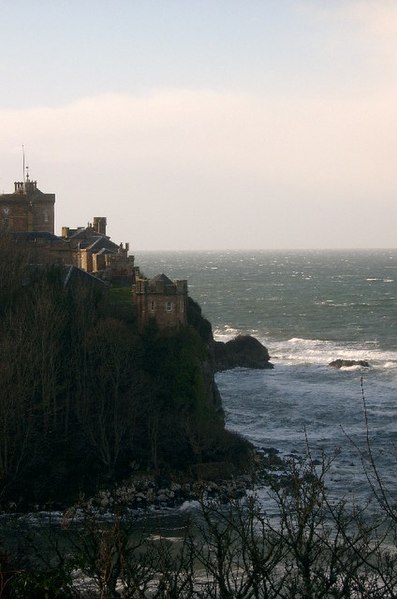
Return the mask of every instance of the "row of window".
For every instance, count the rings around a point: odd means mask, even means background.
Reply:
[[[7,223],[7,225],[9,221],[10,211],[9,207],[6,206],[2,208],[3,218],[3,222]],[[45,224],[49,223],[49,217],[48,212],[46,209],[43,213],[43,219]],[[21,216],[18,217],[21,218]]]
[[[165,310],[169,312],[173,310],[174,309],[174,305],[172,302],[168,301],[165,305]],[[156,303],[155,301],[151,301],[151,311],[155,311],[156,309]]]

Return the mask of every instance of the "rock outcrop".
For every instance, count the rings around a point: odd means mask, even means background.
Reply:
[[[346,367],[351,367],[358,366],[367,368],[370,366],[368,362],[364,360],[351,360],[341,359],[337,359],[329,363],[329,366],[333,367],[337,369],[343,368]]]
[[[257,339],[249,335],[240,335],[226,343],[213,341],[213,347],[215,371],[221,371],[241,367],[257,369],[270,369],[274,367],[270,362],[270,357],[267,348],[260,343]]]

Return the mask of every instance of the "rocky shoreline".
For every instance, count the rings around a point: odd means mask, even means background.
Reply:
[[[125,508],[136,510],[162,510],[172,508],[180,508],[185,504],[197,501],[212,499],[224,504],[243,497],[257,486],[279,486],[284,484],[286,466],[286,462],[275,448],[262,448],[254,451],[251,471],[222,479],[210,480],[194,480],[178,482],[174,480],[157,480],[152,476],[140,477],[135,477],[111,490],[101,490],[95,496],[84,502],[85,507],[102,511],[112,511]]]
[[[102,512],[109,512],[123,510],[159,511],[172,508],[180,508],[183,504],[209,498],[216,499],[222,503],[227,503],[232,500],[243,497],[253,485],[253,477],[247,473],[229,479],[210,481],[200,481],[180,482],[172,481],[160,483],[149,476],[137,478],[127,481],[112,489],[102,489],[95,496],[88,498],[82,497],[75,506],[67,506],[57,503],[27,505],[22,508],[14,503],[0,506],[0,513],[9,513],[71,512],[75,509],[92,510]]]
[[[39,504],[26,506],[22,509],[15,504],[11,503],[7,505],[0,506],[0,513],[10,513],[70,512],[76,509],[90,510],[106,513],[127,510],[147,512],[181,508],[197,501],[212,499],[224,504],[243,497],[257,486],[272,486],[282,484],[286,463],[276,448],[261,448],[253,452],[252,466],[249,472],[233,475],[226,478],[219,478],[211,480],[183,480],[160,478],[150,475],[136,475],[116,486],[111,489],[102,489],[95,495],[89,498],[82,497],[75,506],[68,506],[57,503]]]
[[[126,508],[134,510],[160,510],[168,508],[178,508],[187,502],[192,502],[207,498],[215,498],[225,503],[231,500],[243,497],[252,482],[250,475],[242,475],[230,480],[183,482],[185,483],[172,482],[166,485],[160,485],[148,478],[122,485],[112,491],[108,490],[101,491],[94,497],[87,501],[87,507],[103,510],[112,510],[122,508]]]

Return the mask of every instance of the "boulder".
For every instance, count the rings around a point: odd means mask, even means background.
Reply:
[[[213,342],[215,370],[220,371],[241,367],[257,369],[269,369],[274,367],[270,362],[270,357],[267,348],[260,343],[257,339],[249,335],[239,335],[232,340],[225,343],[221,342]]]
[[[339,369],[343,367],[349,367],[358,366],[367,368],[370,366],[368,362],[364,360],[351,360],[341,359],[337,359],[329,363],[329,366]]]

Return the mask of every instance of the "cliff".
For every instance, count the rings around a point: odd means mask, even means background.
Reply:
[[[199,334],[204,343],[209,347],[211,356],[210,361],[210,367],[214,372],[241,367],[257,369],[269,369],[273,368],[267,348],[254,337],[247,335],[239,335],[226,343],[214,340],[211,323],[203,317],[201,308],[198,303],[188,297],[188,322]]]
[[[4,252],[0,256],[2,279],[0,318],[1,345],[0,396],[0,504],[12,501],[20,506],[53,502],[64,504],[137,473],[151,473],[156,476],[183,474],[188,477],[202,476],[212,463],[229,463],[231,473],[242,467],[250,451],[248,443],[225,430],[221,402],[214,378],[211,325],[201,316],[201,309],[193,301],[189,310],[189,326],[161,332],[152,321],[143,331],[138,328],[128,289],[110,289],[87,286],[81,281],[64,288],[62,269],[55,267],[40,270],[26,281],[24,257]]]

